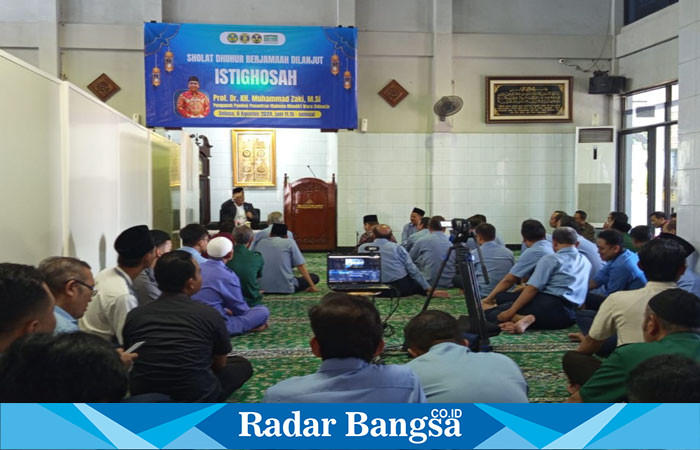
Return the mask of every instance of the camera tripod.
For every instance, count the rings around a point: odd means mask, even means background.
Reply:
[[[481,352],[487,352],[491,351],[486,319],[481,303],[481,299],[474,262],[474,258],[466,244],[466,239],[461,239],[457,236],[452,246],[448,250],[435,278],[422,308],[421,312],[427,311],[433,295],[445,267],[452,253],[455,252],[455,268],[463,289],[468,316],[460,316],[459,321],[461,330],[476,335],[478,342],[471,346],[474,350]],[[474,239],[480,260],[485,282],[489,284],[489,278],[480,247],[472,231],[468,236]]]

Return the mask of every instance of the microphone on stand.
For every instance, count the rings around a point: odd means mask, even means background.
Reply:
[[[310,165],[305,166],[307,167],[314,177],[314,178],[318,178],[317,177],[311,168]]]

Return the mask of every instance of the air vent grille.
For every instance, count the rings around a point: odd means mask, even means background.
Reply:
[[[581,128],[579,130],[578,143],[581,143],[585,144],[590,143],[613,143],[613,136],[614,128]]]

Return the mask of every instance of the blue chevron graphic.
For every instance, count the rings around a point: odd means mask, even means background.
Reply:
[[[163,448],[168,449],[224,449],[225,447],[197,428],[193,427],[185,433]]]
[[[565,434],[607,409],[612,404],[579,404],[572,408],[570,405],[560,404],[492,404],[491,406],[502,411],[524,418],[532,422],[546,427],[552,430]]]
[[[626,406],[622,404],[614,404],[601,413],[585,422],[578,427],[546,446],[545,449],[557,449],[582,448],[591,441],[598,432],[608,423]]]
[[[585,447],[592,449],[606,449],[615,448],[619,449],[634,448],[655,448],[678,449],[700,449],[700,434],[698,430],[700,422],[700,407],[696,404],[661,404],[661,405],[603,438]]]
[[[138,434],[139,436],[159,448],[163,448],[168,444],[225,406],[225,404],[215,404],[205,409],[192,413]]]
[[[0,419],[0,428],[2,432],[0,436],[0,447],[4,449],[50,449],[54,448],[75,449],[112,449],[116,447],[108,441],[102,440],[60,416],[53,413],[39,404],[3,404]]]
[[[475,405],[529,442],[539,448],[541,448],[562,436],[562,433],[555,431],[543,426],[517,416],[505,412],[485,404],[477,404]]]
[[[659,404],[653,404],[631,403],[633,404],[628,404],[592,439],[591,442],[597,441],[611,433],[616,431],[622,427],[659,406]]]
[[[94,424],[104,433],[117,448],[124,449],[155,449],[155,447],[129,430],[92,408],[86,404],[76,404],[76,407]]]
[[[538,448],[510,429],[506,427],[501,430],[474,448],[477,449],[492,449],[496,450],[507,449],[535,449]]]
[[[40,405],[57,415],[67,420],[98,438],[106,442],[111,444],[108,438],[91,422],[83,414],[74,404],[52,403],[54,404],[42,404]]]
[[[130,403],[119,403],[115,404],[89,404],[90,407],[108,417],[134,433],[139,434],[145,431],[192,413],[209,407],[213,404],[175,403],[142,403],[138,404]]]

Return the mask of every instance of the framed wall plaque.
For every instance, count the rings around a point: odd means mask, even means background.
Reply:
[[[516,123],[545,122],[549,123],[564,122],[572,122],[573,118],[572,107],[573,77],[557,77],[540,76],[536,77],[486,77],[486,123]]]
[[[378,92],[378,95],[384,99],[390,106],[394,107],[404,99],[409,94],[407,90],[402,86],[393,78],[387,85]]]
[[[232,135],[233,186],[276,186],[275,158],[275,130],[237,130],[233,129]]]

